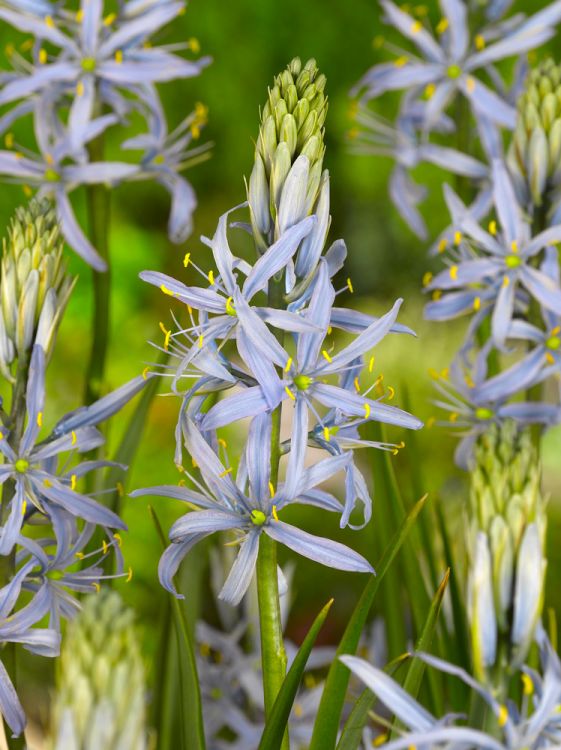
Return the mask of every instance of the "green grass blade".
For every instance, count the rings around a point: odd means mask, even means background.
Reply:
[[[337,750],[357,750],[362,740],[362,732],[367,721],[370,710],[375,700],[375,696],[370,690],[365,689],[355,704],[345,724],[339,741],[337,745]]]
[[[266,723],[259,746],[259,750],[278,750],[282,744],[291,710],[309,657],[318,635],[333,603],[332,598],[323,608],[317,616],[309,630],[283,682],[272,709],[270,717]]]
[[[423,496],[414,506],[404,520],[386,549],[377,568],[377,575],[372,577],[366,585],[346,628],[337,650],[337,656],[345,654],[355,654],[361,633],[365,625],[367,617],[382,581],[395,557],[408,535],[418,515],[426,502],[427,496]],[[316,719],[312,738],[309,750],[328,750],[335,747],[338,730],[349,679],[349,671],[336,657],[329,670]]]
[[[205,750],[204,726],[202,712],[202,704],[195,657],[195,651],[184,607],[181,601],[170,594],[172,610],[172,616],[175,628],[178,650],[178,658],[180,673],[180,684],[182,700],[180,713],[181,717],[181,734],[183,742],[182,750]],[[163,547],[166,548],[166,539],[158,518],[153,508],[148,508]]]
[[[433,640],[444,595],[446,591],[450,578],[450,568],[448,568],[443,577],[433,598],[425,624],[417,641],[415,651],[429,651]],[[419,692],[425,667],[424,662],[417,658],[413,658],[409,666],[406,677],[403,684],[404,689],[413,697],[416,698]]]

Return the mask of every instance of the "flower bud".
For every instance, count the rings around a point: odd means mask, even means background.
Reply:
[[[468,533],[468,601],[474,669],[477,677],[492,682],[494,673],[519,667],[524,661],[534,636],[535,628],[541,613],[546,567],[544,547],[546,524],[546,501],[541,492],[540,482],[541,472],[537,452],[528,431],[518,431],[515,423],[505,423],[502,427],[494,426],[481,438],[476,448],[476,464],[471,476]]]
[[[557,189],[561,169],[559,159],[559,145],[561,122],[561,68],[548,58],[529,74],[525,89],[518,101],[517,123],[507,156],[508,165],[525,200],[531,198],[532,203],[538,207],[553,197],[551,193]]]
[[[291,225],[307,214],[313,213],[318,200],[321,181],[323,156],[325,151],[323,126],[327,110],[327,98],[324,93],[326,82],[325,76],[319,74],[315,60],[309,60],[303,67],[300,59],[296,58],[275,79],[273,87],[269,91],[268,100],[262,110],[260,131],[257,139],[255,159],[256,163],[249,182],[248,199],[254,236],[259,250],[263,251],[269,246]],[[268,202],[269,220],[264,217],[264,205]],[[297,195],[288,197],[287,191],[296,191]],[[265,180],[268,186],[268,191],[262,186]]]
[[[27,207],[18,208],[3,242],[0,285],[0,369],[5,377],[13,382],[14,378],[10,367],[16,358],[27,358],[35,343],[41,344],[47,357],[52,351],[58,327],[75,281],[68,273],[63,255],[64,244],[54,209],[48,201],[32,200]]]
[[[69,747],[79,750],[96,747],[106,750],[145,750],[147,743],[145,709],[145,678],[142,658],[134,627],[134,613],[124,606],[120,597],[115,591],[108,590],[85,597],[82,612],[69,624],[61,654],[57,688],[53,708],[54,739],[50,746],[55,750],[64,750]]]

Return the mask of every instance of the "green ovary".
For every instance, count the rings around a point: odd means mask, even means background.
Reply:
[[[494,415],[492,410],[488,408],[482,407],[475,410],[475,415],[478,420],[487,420],[491,419]]]
[[[29,463],[26,459],[20,458],[22,459],[17,459],[14,465],[17,472],[20,473],[25,473],[26,471],[29,467]]]
[[[515,268],[520,266],[522,262],[519,256],[511,254],[512,255],[507,255],[505,258],[505,263],[508,268]]]
[[[310,386],[313,382],[313,378],[303,374],[297,374],[293,380],[294,384],[298,390],[302,391],[306,391]]]
[[[557,350],[561,345],[561,339],[557,336],[550,336],[546,341],[546,346],[548,349]]]
[[[448,67],[447,72],[448,77],[452,79],[456,79],[460,77],[462,73],[460,66],[456,64],[453,64]]]

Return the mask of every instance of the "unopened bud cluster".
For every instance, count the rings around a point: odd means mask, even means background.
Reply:
[[[255,161],[248,188],[248,197],[254,234],[258,248],[262,251],[278,238],[283,231],[316,209],[323,184],[328,182],[328,174],[322,172],[324,151],[324,124],[327,112],[327,98],[324,93],[326,78],[318,70],[315,60],[311,59],[303,67],[299,58],[295,58],[275,80],[262,111],[260,129],[256,144]]]
[[[125,606],[116,591],[107,590],[85,597],[81,613],[69,625],[61,654],[57,690],[54,704],[55,750],[85,750],[96,747],[105,750],[143,750],[147,747],[145,705],[146,700],[144,667],[134,625],[134,612]]]
[[[476,450],[476,466],[471,476],[468,535],[469,569],[468,584],[468,603],[474,668],[478,678],[491,680],[494,668],[503,670],[518,667],[523,663],[533,639],[536,626],[542,610],[546,563],[544,548],[546,525],[546,501],[541,491],[541,469],[536,448],[528,431],[518,431],[515,423],[507,423],[500,427],[494,426],[481,438]]]
[[[40,344],[48,357],[52,349],[59,324],[75,280],[68,274],[63,254],[64,243],[54,210],[48,201],[32,200],[28,206],[17,209],[8,232],[8,237],[3,240],[0,286],[1,307],[0,324],[0,369],[5,377],[13,381],[11,366],[15,359],[27,358],[35,343]]]
[[[526,87],[518,102],[518,114],[516,127],[508,155],[508,165],[520,189],[525,192],[535,206],[541,206],[551,190],[558,186],[561,176],[561,65],[556,65],[550,57],[529,73]]]

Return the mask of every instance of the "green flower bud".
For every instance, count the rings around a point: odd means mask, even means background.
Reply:
[[[297,57],[275,79],[262,111],[260,129],[256,145],[255,162],[248,188],[248,199],[254,236],[258,249],[264,252],[287,228],[314,211],[319,195],[323,158],[325,150],[323,126],[327,110],[327,98],[324,93],[327,78],[319,73],[315,60],[309,60],[304,66]],[[302,199],[284,195],[289,190],[295,190]],[[301,156],[309,163],[303,165]],[[304,180],[302,186],[295,183]],[[268,221],[265,215],[265,206],[268,214]]]
[[[530,72],[525,89],[518,101],[518,110],[517,123],[507,156],[509,166],[516,180],[524,185],[536,206],[540,206],[557,185],[556,179],[561,172],[559,157],[560,151],[561,105],[561,68],[549,58]]]
[[[476,462],[471,477],[467,547],[469,562],[468,585],[468,614],[470,619],[473,665],[478,678],[493,682],[494,675],[521,665],[526,657],[541,611],[545,578],[545,562],[546,500],[541,492],[541,469],[536,449],[528,431],[518,431],[515,423],[506,423],[502,427],[492,426],[476,445]],[[492,631],[495,647],[483,650],[484,633],[487,645]],[[530,568],[534,573],[530,587],[527,572]]]
[[[145,750],[147,745],[144,666],[134,627],[134,613],[122,603],[120,596],[115,591],[105,590],[97,594],[88,595],[83,601],[83,610],[69,625],[63,644],[53,706],[53,739],[50,746],[54,750],[86,750],[92,746],[109,750]]]
[[[0,275],[0,369],[5,377],[14,382],[10,367],[16,358],[27,358],[34,344],[39,343],[45,351],[46,357],[50,355],[61,319],[75,281],[68,273],[63,255],[64,244],[54,209],[48,201],[32,200],[27,207],[18,207],[3,243]]]

